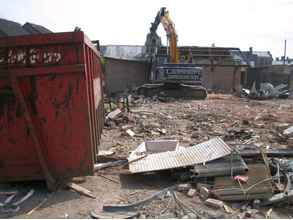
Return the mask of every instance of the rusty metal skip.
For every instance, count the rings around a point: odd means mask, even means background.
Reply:
[[[20,105],[24,112],[24,116],[29,129],[32,136],[36,152],[37,152],[37,156],[44,174],[46,181],[48,189],[52,191],[56,190],[57,185],[56,181],[53,176],[52,176],[48,167],[48,165],[42,151],[40,141],[37,136],[35,127],[34,126],[29,110],[24,99],[24,97],[19,87],[15,74],[11,73],[10,76],[11,85],[15,96]]]

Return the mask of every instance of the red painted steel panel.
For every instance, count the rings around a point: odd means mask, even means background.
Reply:
[[[92,174],[103,125],[103,113],[102,72],[98,52],[82,32],[37,35],[21,37],[0,38],[0,162],[0,181],[5,181],[35,179],[43,179],[45,175],[36,152],[32,135],[24,116],[24,110],[16,96],[9,77],[13,73],[17,78],[17,83],[22,93],[36,132],[36,136],[41,144],[42,152],[49,170],[53,177],[58,181],[75,176]]]

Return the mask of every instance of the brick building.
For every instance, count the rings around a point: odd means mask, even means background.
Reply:
[[[239,90],[241,86],[246,82],[246,72],[247,64],[243,57],[241,52],[239,48],[219,47],[202,47],[188,46],[179,47],[180,61],[182,63],[192,63],[197,65],[203,68],[203,84],[208,90],[226,92],[231,92]],[[160,63],[168,62],[167,49],[166,47],[162,47],[158,53],[157,58],[157,62]]]
[[[105,78],[105,92],[108,94],[125,91],[124,90],[132,87],[139,86],[147,82],[148,82],[148,75],[150,71],[150,64],[146,62],[144,55],[144,46],[114,45],[108,45],[106,46],[100,46],[101,52],[104,58]]]
[[[179,47],[180,59],[180,63],[193,63],[203,68],[203,86],[210,90],[225,92],[230,92],[239,90],[242,84],[246,83],[246,72],[247,64],[243,58],[241,51],[237,48],[211,47],[202,47],[187,46],[183,47]],[[112,45],[101,46],[101,52],[105,60],[105,71],[106,91],[107,93],[120,92],[129,87],[138,86],[148,82],[151,70],[151,66],[147,61],[144,55],[145,50],[144,46]],[[168,62],[167,47],[163,47],[158,51],[157,58],[157,63],[164,63]]]

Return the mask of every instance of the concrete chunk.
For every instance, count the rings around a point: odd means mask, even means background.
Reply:
[[[293,148],[293,137],[291,138],[289,138],[287,142],[288,142],[288,147]]]
[[[205,205],[210,206],[215,208],[219,208],[218,209],[223,207],[224,205],[223,201],[217,200],[218,199],[214,199],[208,198],[210,199],[205,200]]]
[[[189,197],[194,197],[197,191],[195,191],[197,190],[192,188],[188,190],[187,195]]]
[[[205,200],[209,198],[210,195],[210,191],[205,187],[204,186],[200,186],[199,189],[200,197]]]
[[[179,144],[178,140],[155,140],[153,141],[146,141],[145,144],[147,152],[156,153],[170,151],[175,151]]]
[[[190,188],[191,190],[191,184],[187,183],[185,184],[179,184],[177,187],[177,191],[182,192],[187,192]]]
[[[109,113],[108,114],[106,117],[106,119],[112,119],[112,120],[116,118],[121,112],[121,111],[118,107],[117,109]]]
[[[283,134],[290,137],[293,137],[293,126],[292,126],[288,128],[283,131]]]
[[[135,134],[132,130],[128,129],[127,128],[126,132],[129,136],[134,137],[135,135]]]

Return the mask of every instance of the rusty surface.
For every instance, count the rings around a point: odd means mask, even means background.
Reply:
[[[15,75],[11,74],[10,76],[11,84],[14,94],[22,108],[24,112],[24,117],[28,128],[33,140],[36,153],[42,170],[47,183],[48,188],[52,190],[56,189],[56,184],[55,180],[52,176],[48,166],[48,164],[44,156],[43,149],[42,151],[41,143],[38,136],[37,137],[36,129],[33,123],[32,118],[25,101],[22,93],[19,87],[17,79]]]
[[[49,34],[22,37],[0,38],[0,152],[0,181],[24,180],[33,179],[44,179],[44,173],[41,168],[31,130],[25,118],[24,109],[14,95],[8,74],[15,74],[20,90],[23,95],[26,104],[46,161],[53,177],[60,181],[75,176],[92,174],[103,124],[102,72],[98,53],[81,31],[71,33]]]
[[[242,184],[242,189],[237,181],[231,179],[231,177],[216,177],[214,188],[212,192],[216,197],[222,200],[226,201],[226,200],[230,201],[241,200],[262,199],[271,197],[273,193],[271,178],[270,174],[268,173],[265,164],[248,164],[249,171],[242,175],[248,176],[248,182]]]
[[[214,138],[210,140],[194,146],[174,151],[169,151],[160,153],[150,154],[144,158],[129,165],[130,172],[135,173],[139,173],[153,171],[170,169],[182,167],[191,166],[197,164],[204,163],[222,157],[229,155],[231,152],[231,148],[220,138]]]

